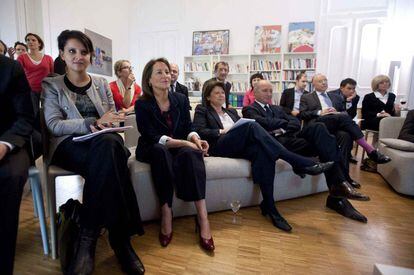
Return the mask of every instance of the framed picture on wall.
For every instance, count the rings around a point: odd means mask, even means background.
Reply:
[[[193,32],[192,55],[208,55],[225,54],[229,54],[229,30],[215,30],[211,31],[197,31]]]
[[[315,22],[298,22],[289,24],[288,43],[288,52],[314,52],[315,30]]]
[[[256,26],[255,29],[254,53],[258,54],[267,53],[279,53],[281,49],[281,25],[270,25],[268,26]]]
[[[94,48],[94,55],[92,58],[92,64],[88,67],[88,72],[108,76],[112,76],[112,61],[113,63],[112,54],[112,40],[97,33],[87,29],[85,29],[85,34],[92,40]]]

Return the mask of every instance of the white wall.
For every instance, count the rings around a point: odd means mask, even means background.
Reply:
[[[147,61],[152,57],[164,56],[179,64],[182,69],[184,56],[192,55],[192,31],[224,29],[230,29],[230,54],[246,54],[252,52],[255,26],[260,25],[282,25],[283,46],[282,50],[287,49],[287,32],[289,22],[312,21],[318,21],[320,5],[320,0],[310,0],[306,1],[296,0],[285,1],[281,0],[264,0],[260,1],[244,0],[212,0],[208,1],[174,0],[167,1],[159,0],[148,1],[144,0],[133,1],[133,5],[130,10],[130,26],[131,58],[140,72]],[[163,43],[160,39],[168,37],[168,41]],[[170,49],[172,45],[178,47],[174,50]],[[173,42],[175,36],[177,41]]]
[[[16,20],[17,16],[16,9],[16,4],[14,0],[1,0],[0,17],[0,39],[6,43],[8,47],[14,46],[14,42],[18,40],[17,33],[17,24]]]

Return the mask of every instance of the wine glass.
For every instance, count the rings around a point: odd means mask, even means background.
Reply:
[[[233,224],[236,224],[237,222],[237,213],[241,206],[241,201],[239,200],[233,200],[230,202],[230,206],[233,212]]]
[[[406,117],[408,111],[406,106],[407,100],[405,97],[401,97],[403,98],[400,98],[400,116],[402,117]]]

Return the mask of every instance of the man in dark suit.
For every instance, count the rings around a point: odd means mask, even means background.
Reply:
[[[0,56],[0,115],[1,119],[0,130],[0,237],[0,274],[12,274],[15,251],[20,205],[23,188],[28,176],[28,169],[30,165],[30,137],[34,120],[33,108],[30,95],[30,87],[27,81],[24,71],[19,63],[4,56]]]
[[[321,161],[335,161],[334,165],[329,171],[325,172],[326,181],[330,191],[339,187],[345,190],[343,197],[336,197],[329,195],[327,201],[327,207],[336,211],[343,216],[363,222],[367,222],[367,219],[352,206],[346,198],[361,200],[369,200],[368,197],[355,191],[347,182],[344,173],[346,173],[343,163],[342,156],[339,150],[335,139],[328,131],[326,127],[323,123],[314,123],[301,130],[299,120],[291,115],[286,114],[284,110],[279,106],[267,104],[269,98],[272,94],[272,86],[270,82],[263,80],[257,83],[255,87],[255,102],[249,106],[244,107],[242,112],[244,117],[253,119],[274,136],[283,145],[289,150],[296,153],[308,156],[319,156]]]
[[[350,78],[345,78],[347,79],[342,80],[340,84],[340,88],[339,89],[328,92],[328,94],[335,94],[342,97],[344,101],[344,103],[343,101],[344,107],[343,107],[351,118],[355,117],[357,113],[357,106],[360,98],[357,94],[355,89],[357,84],[357,83],[354,79]],[[351,153],[352,149],[352,146],[350,149],[348,158],[350,162],[355,163],[353,164],[357,163],[357,160],[353,158]]]
[[[414,110],[410,110],[408,113],[398,138],[404,140],[414,143]]]
[[[226,97],[225,105],[227,106],[222,106],[226,108],[231,107],[229,99],[231,90],[232,84],[226,80],[229,73],[229,66],[227,62],[221,61],[217,63],[216,62],[214,69],[214,71],[215,77],[212,78],[204,82],[202,89],[202,91],[204,91],[208,84],[212,81],[219,81],[224,83],[225,85],[225,99]]]
[[[357,113],[357,106],[360,98],[357,94],[355,89],[357,84],[357,83],[354,79],[350,78],[345,78],[347,79],[342,80],[340,84],[340,88],[339,89],[328,92],[328,94],[335,94],[342,97],[344,101],[343,103],[344,105],[343,107],[351,118],[355,117]]]
[[[179,70],[178,65],[173,63],[170,64],[171,70],[170,72],[171,76],[171,84],[170,91],[180,93],[186,96],[187,99],[189,100],[188,88],[184,85],[183,85],[178,82]],[[190,105],[190,110],[192,109]]]
[[[296,80],[295,87],[287,89],[284,90],[281,96],[280,103],[279,105],[284,109],[286,113],[292,115],[296,117],[300,114],[299,109],[300,103],[300,99],[303,94],[305,94],[310,93],[304,89],[306,88],[308,82],[307,77],[305,72],[301,72],[296,76]]]
[[[343,103],[343,98],[333,93],[330,94],[326,92],[328,86],[326,76],[320,74],[316,74],[312,81],[315,91],[311,93],[302,96],[300,102],[300,116],[306,125],[316,122],[321,122],[325,124],[331,134],[335,135],[345,160],[347,157],[354,141],[366,150],[369,158],[377,163],[382,164],[392,161],[389,157],[384,155],[367,143],[361,130],[353,121],[347,113]]]

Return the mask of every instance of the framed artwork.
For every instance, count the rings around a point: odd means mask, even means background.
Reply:
[[[255,29],[254,52],[254,53],[258,54],[267,53],[279,53],[281,49],[281,25],[271,25],[267,26],[256,26]]]
[[[315,22],[298,22],[289,24],[288,43],[288,52],[314,52],[315,30]]]
[[[225,54],[229,54],[229,30],[214,30],[212,31],[197,31],[193,32],[193,38],[192,55],[208,55]]]
[[[87,29],[85,29],[85,34],[92,40],[94,48],[94,55],[92,58],[92,64],[88,67],[88,72],[101,75],[112,76],[113,59],[112,58],[112,40],[97,33]]]

